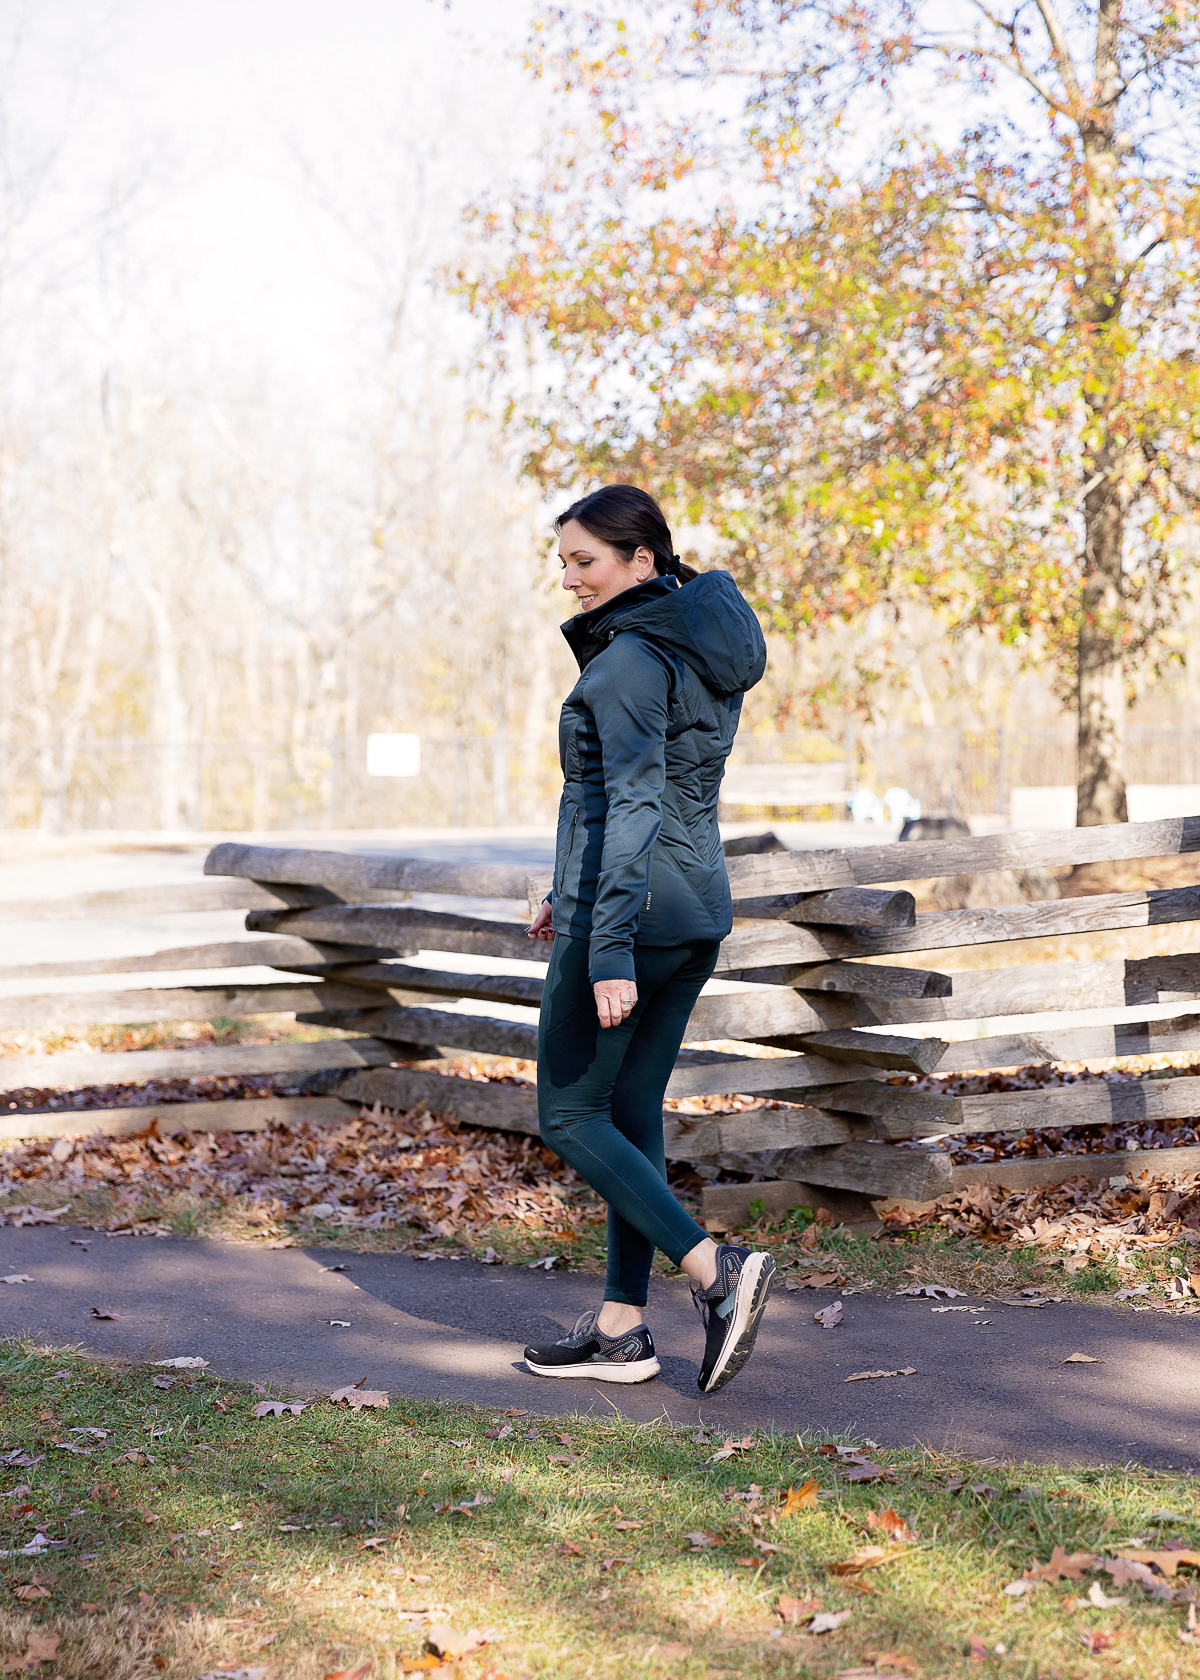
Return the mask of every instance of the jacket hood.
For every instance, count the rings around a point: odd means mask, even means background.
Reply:
[[[574,616],[561,629],[582,670],[605,647],[616,633],[635,630],[684,659],[710,691],[721,697],[747,691],[764,676],[767,647],[758,621],[728,572],[711,570],[681,586],[673,576],[654,577],[585,614]]]

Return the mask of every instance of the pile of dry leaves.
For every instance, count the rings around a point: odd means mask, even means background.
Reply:
[[[1200,1244],[1200,1175],[1180,1175],[1173,1186],[1157,1180],[1153,1187],[1142,1187],[1125,1179],[1113,1180],[1103,1189],[1081,1178],[1029,1191],[1007,1194],[1001,1186],[979,1183],[944,1196],[923,1212],[911,1212],[898,1208],[883,1214],[886,1229],[900,1231],[938,1223],[951,1234],[987,1241],[1008,1241],[1065,1253],[1083,1264],[1089,1259],[1114,1261],[1118,1265],[1136,1250],[1160,1247],[1179,1239]]]
[[[75,1197],[96,1190],[116,1191],[116,1206],[104,1224],[129,1226],[140,1208],[163,1206],[174,1195],[188,1193],[218,1207],[234,1204],[267,1234],[276,1234],[279,1221],[370,1231],[408,1225],[432,1235],[453,1236],[506,1223],[569,1241],[586,1221],[597,1217],[595,1205],[574,1173],[536,1140],[502,1132],[481,1132],[426,1115],[384,1113],[377,1108],[337,1125],[276,1126],[257,1134],[205,1133],[161,1138],[153,1127],[136,1137],[39,1140],[22,1143],[0,1156],[0,1195],[19,1195],[31,1182],[57,1187]]]

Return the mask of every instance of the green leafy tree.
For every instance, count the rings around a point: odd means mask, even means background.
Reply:
[[[527,465],[549,484],[590,476],[635,478],[721,530],[732,562],[774,627],[800,634],[878,603],[920,598],[952,627],[983,626],[1053,667],[1062,698],[1078,708],[1080,824],[1126,820],[1124,721],[1128,687],[1140,664],[1157,659],[1194,546],[1200,491],[1200,368],[1196,358],[1200,240],[1200,15],[1196,6],[1077,0],[809,3],[798,0],[699,0],[668,6],[599,4],[546,13],[534,32],[530,63],[591,115],[603,144],[589,153],[585,122],[556,139],[537,190],[478,213],[479,257],[460,277],[510,377],[521,345],[530,382],[520,406],[533,431]]]

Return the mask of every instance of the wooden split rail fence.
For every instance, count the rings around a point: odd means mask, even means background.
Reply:
[[[1136,960],[1042,962],[948,974],[870,959],[1177,922],[1200,924],[1200,887],[1104,894],[988,909],[917,913],[912,893],[886,884],[930,877],[1126,860],[1200,851],[1200,817],[1110,827],[728,858],[736,918],[713,978],[745,983],[698,999],[667,1097],[739,1094],[774,1098],[780,1106],[737,1113],[665,1114],[669,1158],[751,1174],[753,1182],[707,1190],[705,1214],[714,1230],[739,1220],[756,1196],[772,1211],[839,1192],[921,1202],[982,1179],[1022,1188],[1078,1175],[1200,1171],[1200,1149],[1056,1157],[957,1167],[939,1141],[958,1135],[1200,1116],[1200,1079],[1185,1077],[951,1096],[890,1083],[897,1073],[946,1073],[1200,1048],[1200,1014],[1048,1029],[1044,1016],[1093,1008],[1115,1012],[1200,998],[1200,952]],[[550,947],[528,941],[516,905],[537,905],[550,883],[519,866],[446,864],[391,856],[225,844],[213,848],[197,883],[0,904],[0,921],[244,908],[250,939],[199,944],[136,957],[47,964],[0,963],[3,980],[270,966],[291,978],[274,983],[0,997],[0,1031],[292,1013],[300,1021],[348,1030],[355,1036],[320,1043],[0,1057],[0,1091],[221,1074],[294,1074],[308,1095],[120,1109],[14,1113],[0,1120],[0,1138],[141,1131],[258,1130],[273,1121],[329,1120],[362,1103],[407,1110],[419,1105],[475,1125],[537,1133],[534,1091],[403,1066],[454,1051],[524,1059],[536,1056],[536,1021],[490,1016],[480,1004],[539,1006],[543,979],[535,972],[481,972],[475,958],[544,963]],[[1037,1031],[953,1040],[877,1030],[940,1021],[961,1023],[1036,1013]],[[511,916],[465,915],[412,903],[413,895],[507,900]],[[715,1040],[785,1051],[770,1058],[712,1049]],[[420,961],[422,951],[463,959],[451,969]]]

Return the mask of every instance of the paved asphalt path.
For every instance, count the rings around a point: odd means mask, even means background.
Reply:
[[[395,1394],[523,1406],[542,1413],[606,1412],[611,1405],[642,1422],[661,1416],[737,1433],[751,1427],[856,1431],[883,1446],[925,1443],[975,1459],[1111,1462],[1200,1471],[1197,1377],[1200,1373],[1200,1318],[1065,1304],[1030,1310],[976,1303],[967,1312],[935,1313],[929,1301],[865,1295],[845,1297],[845,1323],[831,1332],[813,1324],[813,1311],[833,1298],[828,1292],[779,1292],[773,1297],[753,1360],[729,1388],[707,1399],[695,1390],[700,1327],[683,1282],[654,1280],[648,1314],[664,1369],[659,1379],[633,1387],[532,1377],[520,1362],[525,1339],[553,1339],[598,1298],[598,1280],[589,1276],[316,1249],[273,1250],[207,1240],[107,1236],[71,1228],[0,1229],[0,1274],[27,1273],[29,1284],[0,1284],[0,1335],[29,1335],[42,1344],[132,1359],[202,1355],[219,1377],[255,1380],[298,1396],[362,1378]],[[846,1384],[850,1372],[912,1365],[917,1376]],[[1092,1354],[1100,1364],[1062,1365],[1076,1351]],[[117,1321],[96,1320],[92,1306],[120,1311]]]

